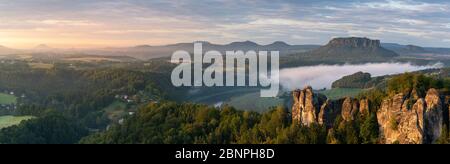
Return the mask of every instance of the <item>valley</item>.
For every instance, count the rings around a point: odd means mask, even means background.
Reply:
[[[236,42],[226,45],[217,45],[206,43],[206,50],[216,48],[223,50],[230,48],[245,50],[257,47],[260,50],[274,50],[280,48],[283,52],[280,61],[280,82],[281,92],[275,98],[261,98],[259,92],[262,87],[176,87],[171,84],[170,73],[178,65],[170,63],[168,56],[151,57],[154,54],[146,53],[147,49],[153,49],[153,46],[138,46],[140,58],[131,52],[115,50],[115,54],[84,53],[48,48],[44,51],[23,53],[16,51],[0,59],[0,92],[0,116],[1,120],[0,143],[38,143],[42,142],[49,143],[292,143],[308,143],[314,141],[324,142],[329,129],[321,127],[296,127],[290,117],[294,114],[291,107],[296,103],[292,96],[292,91],[312,85],[312,92],[325,96],[332,102],[349,98],[358,99],[365,95],[375,96],[372,101],[379,103],[380,99],[387,99],[386,95],[390,90],[388,82],[393,78],[409,72],[426,76],[441,85],[416,84],[428,89],[439,87],[443,93],[448,85],[448,70],[449,62],[445,53],[425,55],[392,48],[382,48],[383,44],[379,41],[362,38],[339,38],[324,46],[294,46],[279,42],[269,45],[263,46],[250,42]],[[40,141],[29,138],[22,140],[11,140],[21,132],[36,135],[48,136],[34,129],[41,126],[52,127],[53,132],[64,133],[66,129],[78,129],[66,133],[72,137],[44,141]],[[129,135],[122,134],[122,129],[132,125],[144,136],[134,136],[138,140],[127,140],[119,137]],[[187,47],[194,44],[177,44],[164,47],[164,52],[183,46]],[[306,137],[302,141],[280,135],[295,135]],[[338,138],[339,143],[347,143],[347,138]],[[240,129],[249,133],[236,132]],[[361,142],[366,139],[359,138],[357,142]],[[310,136],[314,134],[318,134],[326,136]],[[114,138],[104,138],[105,134]],[[357,54],[365,54],[361,58]],[[52,124],[65,126],[59,127]],[[309,137],[320,137],[315,139]]]

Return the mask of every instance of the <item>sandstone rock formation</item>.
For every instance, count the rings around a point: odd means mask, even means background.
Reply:
[[[339,47],[342,46],[347,46],[357,48],[357,47],[370,48],[376,48],[381,47],[381,45],[380,40],[373,40],[366,38],[336,38],[332,40],[331,40],[328,45],[333,46]]]
[[[364,116],[369,116],[370,112],[369,105],[369,100],[367,99],[362,99],[361,101],[360,99],[359,105],[360,103],[359,111],[360,115],[366,117]]]
[[[326,100],[326,97],[322,95],[314,93],[311,87],[306,87],[306,88],[302,90],[298,90],[293,92],[294,100],[294,104],[292,109],[292,113],[293,121],[296,122],[300,123],[307,126],[312,124],[314,123],[318,123],[320,110],[322,106]]]
[[[337,100],[335,101],[327,100],[322,106],[320,110],[318,121],[319,125],[324,125],[328,128],[331,128],[333,125],[338,115],[339,116],[341,113],[341,111],[343,100]]]
[[[442,130],[444,121],[443,116],[444,111],[443,113],[444,108],[442,102],[439,92],[435,89],[430,89],[427,93],[426,97],[425,98],[427,106],[425,114],[426,127],[425,127],[427,134],[427,140],[432,143],[438,139],[441,135]]]
[[[399,143],[402,144],[413,144],[434,143],[441,135],[444,125],[448,124],[450,115],[450,95],[440,93],[435,89],[431,89],[426,92],[421,94],[414,90],[409,93],[402,93],[391,96],[384,100],[376,113],[378,122],[381,142],[389,144]],[[297,90],[293,92],[294,102],[292,109],[292,117],[294,122],[306,126],[313,124],[323,125],[331,129],[337,117],[341,116],[344,121],[354,121],[360,116],[362,117],[369,116],[371,111],[370,101],[367,99],[358,100],[353,98],[348,98],[337,100],[329,100],[323,95],[314,93],[311,87],[307,87],[302,90]]]
[[[329,128],[332,127],[336,119],[339,115],[346,121],[352,121],[356,119],[359,112],[363,116],[369,115],[369,101],[366,99],[359,100],[351,98],[347,98],[338,100],[331,100],[327,99],[324,95],[314,93],[311,87],[307,87],[302,90],[297,90],[293,92],[294,101],[292,109],[292,118],[294,122],[307,126],[314,124],[324,125]]]
[[[412,94],[398,94],[383,101],[380,109],[377,113],[377,117],[380,128],[380,134],[383,141],[388,144],[396,143],[405,144],[412,144],[433,143],[440,137],[444,119],[443,114],[443,107],[439,92],[434,89],[430,89],[424,98],[418,98],[416,101],[416,95]]]
[[[351,121],[355,120],[357,115],[359,111],[359,101],[355,99],[349,98],[345,98],[345,99],[342,106],[342,116],[343,120],[347,121]]]

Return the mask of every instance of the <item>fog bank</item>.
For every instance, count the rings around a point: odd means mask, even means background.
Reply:
[[[305,86],[310,85],[315,89],[330,88],[333,82],[345,76],[353,74],[360,71],[370,73],[373,77],[387,75],[397,74],[406,72],[410,72],[427,69],[434,68],[438,68],[442,67],[442,64],[438,63],[434,65],[421,66],[413,65],[409,63],[366,63],[368,64],[350,65],[329,65],[307,66],[302,67],[290,68],[280,70],[280,82],[283,89],[288,90],[292,90],[302,88]]]

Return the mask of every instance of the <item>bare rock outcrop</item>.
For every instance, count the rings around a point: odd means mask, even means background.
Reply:
[[[417,97],[417,94],[398,94],[390,98],[384,100],[379,111],[377,113],[377,117],[380,128],[380,134],[383,141],[388,144],[398,143],[403,144],[412,144],[433,143],[440,137],[443,124],[443,111],[442,104],[439,92],[434,89],[430,89],[424,98]]]
[[[357,48],[377,48],[381,47],[381,43],[380,40],[373,40],[366,38],[357,38],[353,37],[355,38],[336,38],[330,41],[328,45],[330,46],[334,46],[338,47],[345,46]]]
[[[341,111],[343,100],[337,100],[335,101],[327,100],[322,106],[320,110],[318,123],[321,125],[325,125],[327,128],[331,128],[335,122],[336,118],[341,114]]]
[[[310,87],[306,87],[305,89],[301,90],[297,90],[293,92],[294,100],[294,104],[292,110],[292,115],[293,121],[308,126],[315,123],[318,123],[320,110],[322,106],[326,100],[326,97],[322,95],[314,93],[312,88]]]
[[[444,122],[443,115],[444,111],[443,113],[444,108],[440,97],[440,93],[435,89],[430,89],[427,93],[425,99],[427,106],[425,114],[426,127],[425,127],[427,134],[428,139],[427,137],[428,142],[434,143],[441,135],[442,130]]]
[[[414,144],[435,143],[441,135],[444,125],[448,125],[450,121],[450,96],[435,89],[429,89],[426,93],[413,90],[409,93],[402,93],[391,96],[383,100],[377,112],[377,119],[379,126],[379,131],[381,142],[389,144],[399,143],[400,144]],[[337,117],[341,116],[344,121],[352,121],[357,120],[358,116],[362,117],[369,116],[371,108],[369,99],[360,99],[348,98],[337,100],[329,100],[323,95],[314,93],[311,87],[307,87],[302,90],[293,91],[294,103],[292,110],[292,117],[294,122],[302,125],[309,126],[313,124],[323,125],[331,129]]]
[[[360,107],[359,105],[359,112],[362,117],[365,117],[370,115],[369,102],[369,100],[367,99],[361,99],[359,103]]]
[[[359,111],[359,101],[355,99],[351,98],[345,98],[345,99],[342,106],[342,116],[343,120],[347,121],[351,121],[355,120]]]

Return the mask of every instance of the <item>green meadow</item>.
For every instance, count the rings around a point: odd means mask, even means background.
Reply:
[[[34,118],[33,116],[11,116],[7,115],[9,116],[0,116],[0,129],[6,128],[12,126],[20,124],[23,121],[28,120]]]
[[[17,102],[17,98],[15,96],[7,94],[1,93],[0,94],[0,104],[15,104]]]

